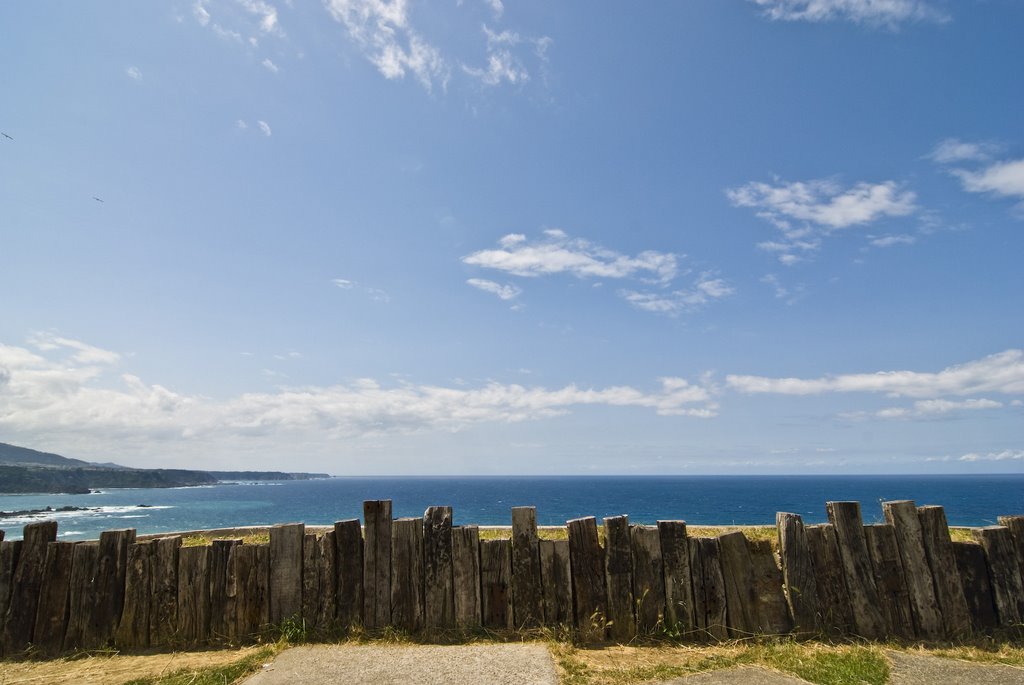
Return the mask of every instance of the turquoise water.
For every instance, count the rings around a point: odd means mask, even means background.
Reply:
[[[104,529],[135,527],[140,534],[301,521],[310,524],[326,524],[346,518],[360,518],[364,499],[393,499],[394,516],[420,516],[428,505],[452,505],[456,524],[509,525],[511,506],[535,505],[541,525],[559,525],[574,517],[626,514],[636,523],[652,523],[659,519],[682,519],[691,524],[773,524],[777,510],[800,513],[808,523],[825,521],[824,503],[829,500],[860,500],[865,522],[881,521],[881,500],[912,499],[919,504],[942,504],[952,525],[993,525],[998,515],[1024,513],[1024,474],[963,476],[767,476],[573,477],[468,477],[336,478],[326,480],[255,484],[227,484],[196,488],[111,490],[91,495],[0,495],[0,510],[8,511],[67,506],[90,507],[90,511],[46,515],[59,521],[59,535],[65,539],[93,539]],[[20,537],[21,527],[32,518],[0,519],[9,539]]]

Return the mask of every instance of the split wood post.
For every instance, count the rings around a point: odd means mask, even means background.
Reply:
[[[0,541],[0,655],[3,655],[3,644],[2,636],[4,622],[6,618],[11,595],[14,574],[23,541],[18,539],[17,541]]]
[[[972,533],[984,549],[999,625],[1003,627],[1010,627],[1024,622],[1024,590],[1014,548],[1014,543],[1009,529],[1003,526],[990,526],[974,529]]]
[[[245,640],[251,639],[263,631],[269,623],[269,564],[270,554],[268,545],[250,545],[242,544],[231,548],[229,560],[230,573],[234,579],[235,633],[238,638]]]
[[[33,646],[46,656],[56,656],[61,652],[63,640],[67,625],[68,599],[75,544],[68,542],[50,542],[47,546],[33,636]]]
[[[205,546],[184,547],[180,549],[178,559],[178,622],[177,639],[180,644],[186,646],[196,646],[205,644],[209,640],[210,628],[210,558],[212,547]],[[76,569],[78,560],[76,551]]]
[[[954,541],[952,546],[957,568],[971,616],[972,627],[975,631],[983,633],[997,627],[998,623],[994,599],[983,548],[978,543]]]
[[[180,535],[156,539],[155,543],[150,604],[150,640],[152,645],[166,646],[174,643],[177,626],[179,552],[182,541]]]
[[[780,555],[786,599],[793,622],[795,632],[802,634],[810,634],[816,632],[819,627],[817,620],[817,610],[819,603],[813,559],[808,546],[804,525],[800,516],[792,513],[778,512],[776,518]]]
[[[364,602],[363,621],[368,628],[383,628],[391,622],[390,608],[391,574],[392,500],[372,500],[364,502],[365,540],[363,548],[363,598]]]
[[[270,529],[270,620],[272,625],[279,625],[285,621],[300,616],[302,609],[303,557],[305,528],[303,523],[274,525]]]
[[[301,616],[303,624],[310,635],[318,633],[318,619],[321,588],[321,562],[320,558],[321,548],[314,533],[305,533],[302,542],[302,557]]]
[[[659,538],[662,555],[665,583],[665,599],[666,603],[665,618],[666,627],[683,634],[693,631],[695,626],[694,617],[694,599],[690,563],[690,554],[685,521],[658,521]]]
[[[359,520],[353,519],[336,522],[334,527],[336,551],[337,579],[335,598],[337,623],[340,628],[350,629],[362,623],[363,601],[363,573],[364,567],[362,530]]]
[[[717,640],[724,640],[728,638],[727,621],[727,603],[718,542],[718,538],[691,538],[691,568],[695,574],[699,568],[700,575],[699,586],[695,579],[694,592],[698,627],[702,629],[708,637]]]
[[[908,589],[900,555],[894,527],[890,523],[865,525],[864,530],[879,598],[879,605],[886,622],[888,635],[910,639],[915,636],[914,624]]]
[[[633,564],[632,572],[633,578],[633,595],[635,600],[638,632],[649,633],[664,624],[665,600],[665,583],[659,533],[657,526],[634,525],[630,528]]]
[[[476,525],[454,527],[452,552],[453,562],[454,608],[456,626],[460,629],[471,630],[481,627],[481,593],[479,535],[479,529]]]
[[[150,617],[149,612],[152,589],[152,571],[154,551],[154,541],[139,541],[128,546],[125,581],[124,604],[121,617],[115,633],[115,642],[119,648],[145,648],[150,645],[149,632]]]
[[[511,545],[508,539],[480,540],[480,556],[482,620],[484,628],[509,629],[513,628],[513,613],[511,593]]]
[[[944,632],[941,613],[924,545],[924,537],[915,503],[910,500],[882,502],[882,509],[888,523],[894,526],[902,564],[907,584],[916,635],[921,638],[936,639],[943,636]]]
[[[599,541],[595,517],[585,517],[571,520],[567,522],[574,605],[573,610],[574,624],[584,641],[599,639],[603,638],[604,626],[607,616],[604,553]]]
[[[320,563],[319,569],[320,573],[317,619],[317,628],[324,634],[329,635],[334,633],[336,626],[337,600],[336,596],[337,580],[337,546],[335,532],[331,530],[318,538],[317,542],[319,549],[318,555]]]
[[[833,524],[819,524],[805,527],[805,533],[815,569],[817,594],[819,602],[817,610],[819,625],[822,631],[833,633],[850,633],[854,628],[853,617],[835,530]]]
[[[760,633],[771,635],[781,635],[791,632],[792,622],[790,617],[783,586],[783,575],[777,561],[770,540],[747,540],[753,570],[755,594],[757,598],[757,626]]]
[[[604,517],[605,547],[605,565],[607,589],[607,634],[610,639],[618,641],[630,641],[636,634],[636,623],[632,576],[633,567],[629,525],[627,515]]]
[[[999,516],[997,519],[998,524],[1009,529],[1012,538],[1013,538],[1016,555],[1021,576],[1024,578],[1024,516],[1017,515],[1015,516]]]
[[[93,604],[90,616],[90,623],[89,635],[95,640],[88,647],[106,647],[115,633],[123,608],[128,546],[136,540],[136,529],[120,529],[100,532],[98,551],[93,587]]]
[[[568,626],[573,625],[573,600],[569,545],[568,540],[539,540],[542,585],[544,597],[544,616],[545,624],[552,627],[561,625]]]
[[[91,633],[95,572],[98,564],[99,548],[96,542],[86,542],[75,545],[72,562],[72,569],[69,585],[68,612],[68,622],[63,643],[63,650],[89,649],[98,645],[97,641]]]
[[[858,635],[870,639],[877,639],[886,635],[886,623],[879,606],[879,599],[869,552],[867,548],[859,501],[833,501],[826,503],[826,510],[830,521],[834,528],[854,624]]]
[[[746,538],[742,532],[736,531],[719,536],[718,540],[725,591],[727,614],[727,625],[730,636],[742,638],[754,635],[758,628],[756,588],[754,582],[753,569]]]
[[[451,506],[433,506],[426,509],[422,522],[423,551],[424,601],[424,626],[431,628],[451,629],[455,627],[453,543],[452,527],[453,523],[453,512]]]
[[[512,507],[512,590],[514,621],[517,628],[529,628],[538,626],[544,621],[543,602],[543,590],[541,582],[541,570],[535,507]]]
[[[392,522],[391,573],[391,592],[390,623],[399,628],[415,632],[424,626],[424,589],[423,520],[416,518],[400,518]]]
[[[971,631],[970,616],[952,550],[952,543],[944,510],[942,506],[923,506],[917,508],[926,553],[947,637],[959,637]]]
[[[6,621],[3,627],[3,652],[8,656],[24,651],[33,641],[33,632],[47,551],[47,545],[56,540],[57,526],[56,521],[44,521],[29,524],[24,527],[22,544],[12,576],[11,588]]]
[[[236,638],[235,631],[237,627],[234,579],[231,575],[229,562],[233,548],[242,544],[240,539],[212,540],[209,561],[210,605],[210,639],[214,641],[229,641]]]

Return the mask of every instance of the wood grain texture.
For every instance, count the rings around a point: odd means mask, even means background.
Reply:
[[[1024,586],[1017,564],[1013,538],[1008,528],[1001,526],[991,526],[972,530],[972,533],[983,548],[989,572],[989,577],[999,625],[1003,627],[1010,627],[1024,622]]]
[[[607,607],[607,635],[609,639],[617,641],[628,641],[636,636],[636,621],[633,588],[633,572],[632,549],[628,516],[604,517],[605,551],[605,568]]]
[[[630,527],[633,566],[632,571],[637,627],[638,632],[651,633],[663,625],[665,609],[665,584],[659,532],[657,526],[645,526],[635,525]]]
[[[56,521],[43,521],[26,525],[23,530],[23,539],[11,578],[8,608],[2,632],[3,653],[7,655],[17,654],[25,650],[33,641],[33,634],[48,544],[56,540],[57,526]]]
[[[914,625],[909,595],[894,528],[891,524],[872,524],[864,527],[866,541],[872,564],[879,601],[879,607],[886,622],[886,631],[889,636],[911,639],[915,637]]]
[[[481,586],[480,569],[479,530],[477,526],[461,526],[453,528],[453,578],[455,622],[458,629],[471,630],[481,626]]]
[[[939,506],[918,506],[918,515],[921,526],[927,561],[929,565],[942,618],[946,636],[956,638],[971,632],[971,618],[957,568],[947,521],[943,507]]]
[[[658,521],[659,541],[661,549],[665,582],[665,617],[666,627],[681,634],[687,634],[695,629],[693,588],[690,564],[690,552],[685,521]]]
[[[780,512],[775,516],[786,599],[793,622],[793,630],[799,634],[813,634],[819,629],[818,618],[819,601],[813,558],[809,549],[804,525],[801,516],[792,513]]]
[[[929,639],[937,639],[945,633],[938,601],[924,545],[924,538],[915,503],[910,500],[882,502],[883,512],[888,523],[893,524],[909,595],[914,624],[915,634],[919,637]]]
[[[509,540],[480,540],[480,555],[482,622],[485,628],[504,629],[512,629],[514,625],[511,590],[511,545]]]
[[[600,544],[595,517],[585,517],[567,521],[574,606],[573,614],[575,627],[583,641],[602,639],[604,635],[604,624],[607,614],[604,551]]]
[[[512,507],[512,577],[514,622],[518,628],[527,628],[539,626],[544,621],[543,600],[543,588],[541,582],[541,566],[535,507]]]
[[[362,528],[358,519],[353,519],[336,522],[334,527],[336,551],[336,576],[337,580],[335,596],[337,625],[343,629],[348,629],[362,624],[362,614],[364,606],[363,594],[364,590],[363,573],[364,569]]]
[[[789,633],[792,629],[792,623],[787,604],[783,584],[783,574],[769,540],[747,540],[753,573],[755,593],[757,600],[757,629],[760,634],[779,635]]]
[[[363,546],[363,623],[370,628],[382,628],[390,623],[391,564],[392,504],[391,500],[371,500],[363,503],[365,530],[365,540]]]
[[[55,656],[61,652],[68,619],[68,602],[75,544],[68,542],[51,542],[47,545],[33,635],[33,645],[42,655]]]
[[[303,605],[303,565],[305,526],[301,523],[274,525],[270,529],[270,623],[277,625],[287,620],[301,617]]]
[[[424,627],[424,584],[423,521],[418,518],[401,518],[393,521],[391,561],[391,623],[396,627],[411,631],[416,631]]]
[[[815,571],[818,605],[816,609],[818,628],[825,632],[835,634],[848,634],[854,632],[855,627],[845,581],[844,573],[834,527],[830,524],[805,526],[805,534]]]
[[[573,622],[572,576],[571,572],[569,546],[568,540],[539,540],[539,548],[544,597],[544,623],[549,626],[571,626]]]
[[[979,633],[987,632],[996,627],[998,623],[994,599],[983,548],[978,543],[957,541],[953,543],[953,551],[972,621],[972,629]]]
[[[870,557],[865,538],[862,516],[859,501],[831,501],[826,503],[826,511],[835,532],[854,626],[858,635],[868,639],[879,639],[887,633],[886,623],[881,611],[879,598]]]
[[[718,542],[726,597],[727,617],[727,626],[731,637],[743,638],[753,636],[758,629],[757,598],[752,563],[746,538],[742,532],[737,531],[718,536]]]
[[[424,579],[424,622],[427,627],[446,629],[455,628],[453,537],[453,512],[451,506],[432,506],[425,511],[422,523],[424,555],[423,567]]]

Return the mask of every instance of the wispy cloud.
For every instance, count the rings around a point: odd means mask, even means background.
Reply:
[[[270,126],[267,122],[262,120],[258,120],[257,123],[259,128],[261,132],[264,136],[269,137],[272,135],[272,130]]]
[[[261,63],[267,70],[273,73],[279,73],[280,69],[273,61],[266,57]]]
[[[869,418],[888,419],[922,419],[946,417],[950,415],[973,411],[1004,408],[1004,404],[997,401],[981,398],[982,399],[953,400],[940,399],[920,400],[915,402],[909,407],[891,407],[871,412],[851,412],[840,415],[844,418],[858,420]]]
[[[764,14],[772,20],[817,22],[838,21],[849,21],[860,24],[896,28],[902,23],[918,21],[944,22],[949,21],[949,15],[930,0],[751,0],[763,9]]]
[[[984,141],[976,142],[965,141],[955,138],[948,138],[941,141],[926,157],[940,164],[946,164],[969,161],[988,161],[998,150],[998,146],[993,143]]]
[[[677,274],[678,267],[676,254],[646,250],[634,256],[624,255],[584,239],[571,238],[561,229],[544,230],[544,238],[538,241],[531,241],[521,234],[510,234],[501,239],[498,249],[480,250],[464,257],[462,261],[469,265],[498,270],[519,276],[532,277],[565,273],[580,278],[609,278],[618,279],[634,277],[646,278],[656,283],[669,283]]]
[[[713,387],[675,377],[662,378],[653,389],[645,390],[630,386],[594,388],[571,384],[555,388],[493,382],[476,387],[453,387],[397,381],[387,385],[371,378],[325,386],[282,387],[272,392],[250,392],[222,399],[181,393],[130,374],[115,374],[110,367],[60,355],[62,343],[53,342],[56,348],[34,351],[24,347],[0,345],[0,433],[38,445],[40,438],[127,444],[159,444],[169,449],[186,444],[191,452],[204,445],[235,445],[240,440],[255,439],[265,446],[278,437],[283,444],[331,442],[355,437],[435,431],[457,431],[479,423],[510,423],[554,418],[583,406],[647,409],[661,416],[714,417],[717,411]],[[74,341],[87,351],[99,349]]]
[[[141,82],[143,78],[141,70],[135,66],[131,66],[126,68],[125,72],[128,77],[136,81]]]
[[[402,0],[326,0],[327,9],[335,20],[343,24],[349,36],[360,48],[368,59],[386,79],[402,79],[407,72],[412,74],[429,93],[437,83],[444,90],[450,77],[450,67],[438,48],[429,43],[411,24],[408,3]]]
[[[512,284],[500,284],[496,282],[484,279],[472,278],[465,281],[470,285],[485,292],[493,294],[501,299],[506,301],[514,299],[522,293],[522,289]]]
[[[983,141],[963,141],[951,138],[940,142],[928,156],[937,163],[946,166],[948,172],[959,179],[964,190],[968,192],[989,195],[995,197],[1024,200],[1024,159],[993,159],[1001,148],[994,143]]]
[[[995,461],[1024,461],[1024,450],[1003,450],[998,452],[978,453],[970,453],[962,455],[958,460],[964,462]]]
[[[354,290],[363,293],[372,300],[378,302],[387,303],[391,301],[390,295],[386,292],[378,288],[363,285],[353,280],[340,278],[336,278],[331,281],[333,285],[343,290]]]
[[[741,392],[753,394],[764,393],[787,395],[818,395],[826,393],[882,393],[890,396],[928,399],[949,396],[963,396],[987,393],[1024,394],[1024,350],[1011,349],[1006,351],[935,372],[897,371],[882,371],[874,373],[848,374],[810,379],[769,377],[745,375],[727,375],[726,386]],[[929,405],[935,409],[941,404]]]
[[[37,350],[48,352],[63,350],[72,350],[71,360],[83,364],[98,364],[107,365],[114,364],[120,360],[120,354],[90,345],[75,339],[64,337],[52,332],[36,332],[29,336],[28,343]]]
[[[487,52],[487,65],[483,67],[475,67],[463,64],[462,68],[465,73],[476,78],[486,85],[494,86],[506,81],[511,84],[520,84],[530,80],[530,73],[524,64],[523,57],[517,53],[517,46],[524,44],[532,46],[533,55],[542,62],[547,61],[547,50],[551,43],[550,37],[533,38],[522,36],[517,32],[507,30],[498,32],[491,29],[486,25],[482,25],[482,32],[486,38]]]
[[[770,287],[776,299],[784,300],[786,305],[792,305],[799,301],[805,294],[806,288],[802,283],[795,286],[791,286],[784,284],[780,278],[775,274],[767,274],[759,280]]]
[[[883,236],[871,237],[869,243],[872,247],[886,248],[901,245],[913,245],[917,240],[916,236],[905,234],[893,234]]]
[[[641,310],[673,316],[683,313],[696,311],[714,301],[731,296],[736,290],[724,280],[709,273],[705,273],[698,276],[689,288],[685,289],[644,291],[624,290],[620,291],[621,296],[632,305]]]
[[[757,216],[771,223],[780,232],[777,239],[759,243],[758,248],[777,254],[781,263],[788,265],[795,264],[820,248],[823,240],[834,232],[856,226],[866,225],[885,218],[902,217],[913,214],[918,210],[915,193],[890,180],[878,183],[860,182],[846,188],[831,179],[790,182],[777,180],[772,183],[754,182],[726,190],[726,195],[734,206],[754,209]]]

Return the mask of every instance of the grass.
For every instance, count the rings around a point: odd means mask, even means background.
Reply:
[[[759,666],[793,675],[820,685],[885,685],[889,675],[889,666],[880,647],[874,646],[787,642],[728,643],[714,646],[677,646],[673,645],[619,646],[596,650],[579,648],[563,643],[553,645],[552,650],[559,665],[563,685],[628,685],[675,678],[702,672],[739,666]]]
[[[184,668],[165,675],[146,677],[128,681],[123,685],[225,685],[238,682],[243,678],[260,670],[262,665],[273,659],[277,652],[286,644],[267,646],[230,664],[210,667]]]
[[[207,546],[211,545],[213,540],[241,540],[243,544],[251,545],[256,544],[269,544],[269,533],[255,533],[250,535],[234,536],[227,535],[221,536],[189,535],[182,538],[182,546],[187,547]]]

